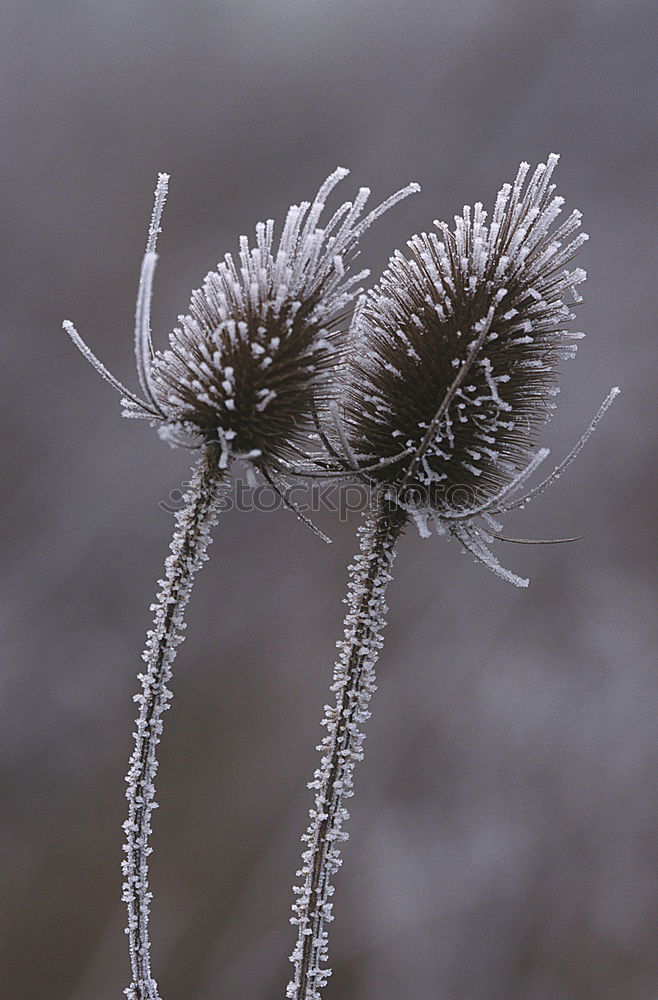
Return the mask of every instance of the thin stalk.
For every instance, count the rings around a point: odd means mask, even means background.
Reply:
[[[159,1000],[157,982],[152,978],[148,926],[150,902],[148,858],[153,849],[149,846],[152,813],[156,807],[154,781],[158,766],[156,751],[163,728],[162,713],[168,708],[172,693],[167,686],[172,676],[172,665],[185,628],[183,617],[190,596],[195,575],[207,558],[207,548],[211,541],[210,532],[217,519],[216,488],[226,471],[218,467],[222,449],[218,442],[206,444],[184,498],[185,506],[176,513],[176,525],[165,565],[164,578],[158,581],[159,591],[151,609],[154,613],[154,628],[149,631],[143,657],[147,669],[138,676],[143,690],[133,698],[139,706],[139,716],[136,721],[135,744],[126,778],[129,812],[124,827],[126,838],[122,868],[124,876],[123,899],[127,905],[129,948],[133,982],[125,992],[129,1000]]]
[[[329,975],[327,925],[332,919],[333,877],[341,865],[340,844],[349,837],[343,826],[349,815],[343,801],[353,795],[353,774],[355,763],[363,758],[364,733],[361,728],[369,716],[368,705],[375,688],[375,667],[383,641],[382,634],[386,621],[385,590],[390,579],[396,540],[404,525],[400,515],[392,514],[378,506],[366,514],[358,530],[359,550],[350,568],[347,596],[348,611],[344,621],[344,639],[337,643],[340,654],[335,666],[331,691],[335,697],[334,705],[326,705],[323,723],[328,732],[318,747],[322,757],[309,788],[316,790],[314,807],[310,812],[310,823],[302,839],[307,846],[302,855],[302,867],[296,874],[304,881],[293,889],[296,895],[291,922],[298,927],[297,941],[290,959],[296,971],[285,992],[289,1000],[318,1000]]]

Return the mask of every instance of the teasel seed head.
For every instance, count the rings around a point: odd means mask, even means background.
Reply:
[[[550,180],[559,157],[553,154],[528,177],[529,164],[521,163],[514,183],[500,189],[490,221],[481,203],[464,207],[453,228],[436,221],[437,231],[414,236],[408,243],[410,254],[395,252],[377,286],[367,295],[355,318],[343,398],[343,445],[352,466],[366,471],[370,481],[384,486],[393,502],[413,516],[423,535],[431,522],[441,532],[449,528],[475,556],[516,584],[528,583],[500,567],[487,545],[502,527],[491,517],[513,505],[510,499],[549,452],[530,453],[536,432],[551,416],[557,391],[557,367],[562,360],[573,357],[580,334],[569,329],[584,270],[567,266],[588,236],[577,233],[582,216],[575,210],[560,224],[556,224],[564,203]],[[588,437],[600,416],[618,390],[613,391],[584,437]],[[482,529],[476,518],[490,519]]]
[[[574,353],[576,335],[565,328],[574,317],[566,299],[585,278],[584,270],[564,268],[587,237],[582,235],[569,239],[580,226],[580,213],[574,211],[558,230],[550,230],[563,205],[549,181],[558,157],[554,156],[538,167],[524,191],[528,165],[522,164],[513,185],[506,184],[499,192],[490,225],[480,202],[456,218],[454,231],[437,221],[437,231],[414,236],[408,243],[409,256],[396,251],[376,288],[368,296],[355,324],[355,337],[361,348],[350,357],[346,423],[353,450],[371,460],[390,458],[408,447],[414,451],[380,473],[389,483],[423,487],[441,510],[441,496],[449,486],[463,486],[493,496],[526,462],[534,431],[549,418],[556,388],[556,363]]]
[[[168,350],[153,349],[150,330],[150,307],[160,219],[168,187],[168,175],[160,174],[137,297],[135,340],[137,367],[143,398],[129,391],[105,369],[68,322],[63,325],[76,344],[102,375],[122,393],[125,416],[148,419],[168,442],[195,448],[215,439],[222,445],[221,462],[227,466],[232,457],[246,457],[262,470],[273,469],[299,448],[312,426],[314,407],[321,408],[344,346],[344,335],[361,282],[370,272],[351,273],[360,238],[377,217],[419,187],[412,183],[363,216],[370,190],[361,187],[353,202],[344,202],[323,226],[321,220],[327,198],[349,171],[339,167],[324,181],[314,200],[290,207],[277,245],[273,220],[257,224],[253,246],[242,236],[237,262],[230,253],[206,277],[201,288],[192,293],[189,309],[170,336]]]

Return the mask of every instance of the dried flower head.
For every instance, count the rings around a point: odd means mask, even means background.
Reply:
[[[566,266],[588,237],[576,234],[582,216],[576,211],[555,228],[563,203],[550,179],[559,157],[551,154],[546,164],[540,164],[526,183],[529,166],[522,162],[513,184],[505,184],[499,192],[490,223],[481,203],[465,207],[452,232],[445,223],[435,222],[438,231],[414,236],[408,243],[410,256],[396,251],[376,288],[369,293],[354,322],[354,339],[359,348],[349,352],[345,397],[343,444],[351,463],[375,481],[387,485],[397,504],[414,516],[423,533],[431,521],[442,531],[448,528],[480,559],[515,583],[527,583],[500,567],[485,545],[501,526],[486,534],[473,520],[511,507],[511,496],[549,452],[530,454],[535,432],[549,417],[555,403],[557,363],[575,354],[575,341],[584,335],[567,329],[574,316],[567,301],[580,302],[577,287],[586,277],[584,270]]]
[[[341,348],[341,333],[366,271],[350,275],[350,267],[358,253],[358,239],[378,216],[418,187],[410,184],[362,218],[370,190],[361,188],[353,202],[344,202],[323,227],[319,223],[328,196],[349,171],[338,167],[321,186],[313,202],[304,202],[289,209],[280,239],[275,248],[273,220],[257,224],[255,246],[242,236],[238,262],[229,254],[206,277],[201,288],[193,292],[188,313],[179,317],[179,326],[171,333],[169,350],[153,351],[150,330],[150,303],[156,259],[156,240],[168,182],[168,175],[160,174],[137,300],[135,339],[137,367],[144,398],[139,398],[114,379],[88,349],[70,323],[64,325],[73,340],[104,377],[109,379],[124,396],[124,416],[148,418],[171,443],[196,447],[215,439],[222,445],[222,461],[226,466],[231,456],[246,456],[262,468],[272,467],[298,448],[311,426],[314,406],[322,406]]]

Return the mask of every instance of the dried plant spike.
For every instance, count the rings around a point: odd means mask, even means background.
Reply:
[[[431,524],[457,538],[467,550],[504,579],[524,587],[527,581],[500,567],[476,518],[506,509],[508,500],[549,452],[530,453],[537,431],[548,421],[554,409],[559,363],[574,355],[580,334],[570,329],[585,272],[569,263],[588,237],[578,233],[582,216],[575,210],[560,224],[563,201],[551,180],[558,158],[554,153],[531,173],[528,163],[521,163],[514,182],[501,187],[489,221],[481,203],[465,207],[451,228],[438,221],[435,232],[418,234],[408,241],[409,254],[395,253],[376,287],[368,293],[355,318],[343,403],[343,454],[358,456],[360,473],[385,489],[426,535]],[[544,489],[575,457],[616,393],[614,389],[576,449],[546,482],[509,506],[519,506]]]
[[[524,189],[528,166],[522,163],[513,185],[505,185],[499,193],[490,224],[480,203],[456,216],[454,231],[439,222],[436,233],[423,233],[408,240],[409,257],[397,252],[360,312],[355,333],[363,351],[355,357],[346,403],[346,422],[353,449],[373,461],[415,445],[414,461],[389,469],[386,479],[430,488],[436,484],[471,486],[480,492],[495,493],[524,465],[534,430],[550,417],[557,362],[574,347],[568,326],[573,317],[565,298],[586,277],[581,268],[564,269],[586,237],[570,238],[580,225],[580,213],[574,212],[557,232],[550,231],[564,203],[549,182],[558,158],[553,156],[539,166]],[[431,494],[441,512],[440,491]]]
[[[344,323],[369,271],[351,272],[362,234],[386,211],[419,188],[414,182],[401,189],[364,217],[370,189],[360,188],[353,202],[343,202],[323,227],[319,224],[330,193],[350,173],[340,166],[325,179],[313,201],[290,207],[277,245],[273,220],[256,224],[254,245],[243,235],[237,260],[229,253],[208,273],[201,288],[193,292],[187,314],[179,316],[179,326],[170,334],[168,350],[155,351],[151,340],[151,303],[158,234],[170,176],[159,173],[138,289],[135,319],[135,350],[137,371],[143,398],[125,388],[96,357],[68,320],[65,328],[80,351],[123,397],[124,416],[149,420],[170,444],[201,448],[207,441],[220,441],[226,464],[230,456],[246,458],[257,468],[278,468],[303,445],[314,424],[313,408],[322,408],[333,392],[333,376],[345,346]]]
[[[289,455],[297,455],[309,431],[315,426],[317,408],[324,406],[333,392],[332,381],[344,349],[344,324],[368,271],[350,273],[362,234],[383,212],[419,188],[412,183],[363,217],[370,190],[361,187],[353,202],[344,202],[322,228],[321,221],[328,196],[349,171],[339,167],[325,180],[313,201],[290,207],[277,246],[272,219],[257,225],[254,246],[243,236],[237,261],[229,254],[207,275],[202,288],[193,292],[189,310],[171,335],[169,350],[155,351],[151,335],[151,302],[161,221],[170,175],[159,173],[139,281],[135,310],[134,349],[141,396],[126,388],[92,352],[69,320],[63,324],[71,340],[102,377],[121,395],[124,416],[147,419],[169,443],[199,450],[199,457],[182,509],[176,515],[176,526],[153,610],[155,616],[143,656],[147,669],[138,676],[143,690],[135,697],[140,709],[127,779],[129,814],[126,824],[123,898],[127,906],[132,983],[125,992],[130,1000],[159,1000],[158,987],[152,973],[148,927],[150,907],[149,870],[151,819],[155,803],[156,753],[169,700],[173,661],[183,636],[185,612],[195,575],[206,558],[211,529],[217,518],[216,490],[236,456],[256,467],[298,517],[328,540],[280,490],[280,470]]]
[[[311,474],[330,479],[359,477],[373,487],[373,506],[359,528],[360,552],[350,568],[344,636],[332,686],[336,703],[326,706],[320,764],[309,786],[315,794],[292,908],[298,936],[291,957],[295,973],[287,988],[287,1000],[319,1000],[328,979],[328,924],[333,918],[333,878],[341,862],[340,845],[347,837],[345,800],[352,795],[354,765],[363,755],[363,725],[368,718],[386,611],[385,596],[398,538],[410,522],[423,534],[450,532],[475,559],[507,582],[526,588],[528,581],[500,564],[490,547],[494,539],[522,544],[559,544],[576,538],[524,539],[504,536],[495,515],[528,501],[547,487],[577,456],[619,390],[613,389],[573,450],[542,483],[520,499],[514,499],[550,453],[545,448],[532,452],[534,432],[545,423],[552,411],[558,361],[573,354],[572,311],[566,300],[585,277],[583,270],[565,268],[586,237],[574,235],[581,222],[577,211],[556,227],[563,200],[555,196],[551,178],[558,157],[552,155],[529,176],[529,164],[520,165],[515,181],[500,188],[489,225],[481,204],[464,208],[453,230],[438,222],[438,234],[422,234],[409,240],[410,255],[394,254],[378,285],[369,293],[355,315],[341,407],[331,402],[325,427],[318,422],[318,438],[325,448]],[[455,506],[449,490],[467,487],[467,497]],[[313,466],[311,458],[298,472],[308,475]]]
[[[370,191],[361,188],[354,202],[345,202],[322,229],[319,224],[329,194],[348,172],[340,167],[325,180],[314,201],[290,208],[277,246],[273,220],[256,225],[254,245],[242,236],[237,260],[229,253],[206,277],[201,288],[193,292],[188,311],[170,337],[170,349],[155,354],[152,377],[155,401],[167,420],[160,431],[168,435],[169,429],[203,438],[221,432],[236,455],[257,454],[254,464],[260,468],[281,466],[303,446],[313,426],[313,407],[323,407],[333,390],[333,376],[344,346],[344,320],[368,272],[350,273],[361,234],[384,210],[418,188],[410,184],[365,218],[360,219]]]

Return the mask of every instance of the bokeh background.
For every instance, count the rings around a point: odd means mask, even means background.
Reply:
[[[569,207],[581,207],[591,239],[580,260],[590,273],[578,325],[589,334],[564,376],[560,408],[544,439],[557,458],[567,452],[613,383],[624,391],[579,462],[546,496],[505,524],[509,533],[545,536],[590,532],[579,544],[541,548],[501,547],[500,557],[533,580],[527,593],[506,586],[442,539],[404,538],[390,592],[390,620],[364,762],[357,775],[345,865],[338,878],[330,1000],[651,1000],[657,991],[655,673],[652,663],[655,280],[652,275],[655,27],[650,2],[554,0],[313,0],[5,2],[0,32],[4,257],[2,269],[2,667],[0,709],[3,995],[14,1000],[116,1000],[128,980],[120,875],[123,776],[131,744],[135,674],[173,518],[157,505],[188,475],[189,455],[163,446],[146,425],[120,420],[118,399],[77,354],[59,326],[69,316],[117,376],[134,385],[131,337],[134,294],[156,171],[171,171],[153,322],[160,344],[205,273],[259,218],[281,218],[289,204],[311,194],[336,163],[353,169],[341,196],[367,182],[378,199],[414,178],[424,189],[371,229],[363,254],[375,275],[410,234],[480,198],[487,204],[523,158],[535,163],[555,149],[563,154],[557,179]],[[189,635],[176,664],[174,709],[165,720],[153,856],[155,967],[166,1000],[272,1000],[283,996],[293,935],[287,920],[312,774],[356,522],[319,515],[335,542],[328,547],[282,512],[225,515],[192,601]]]

